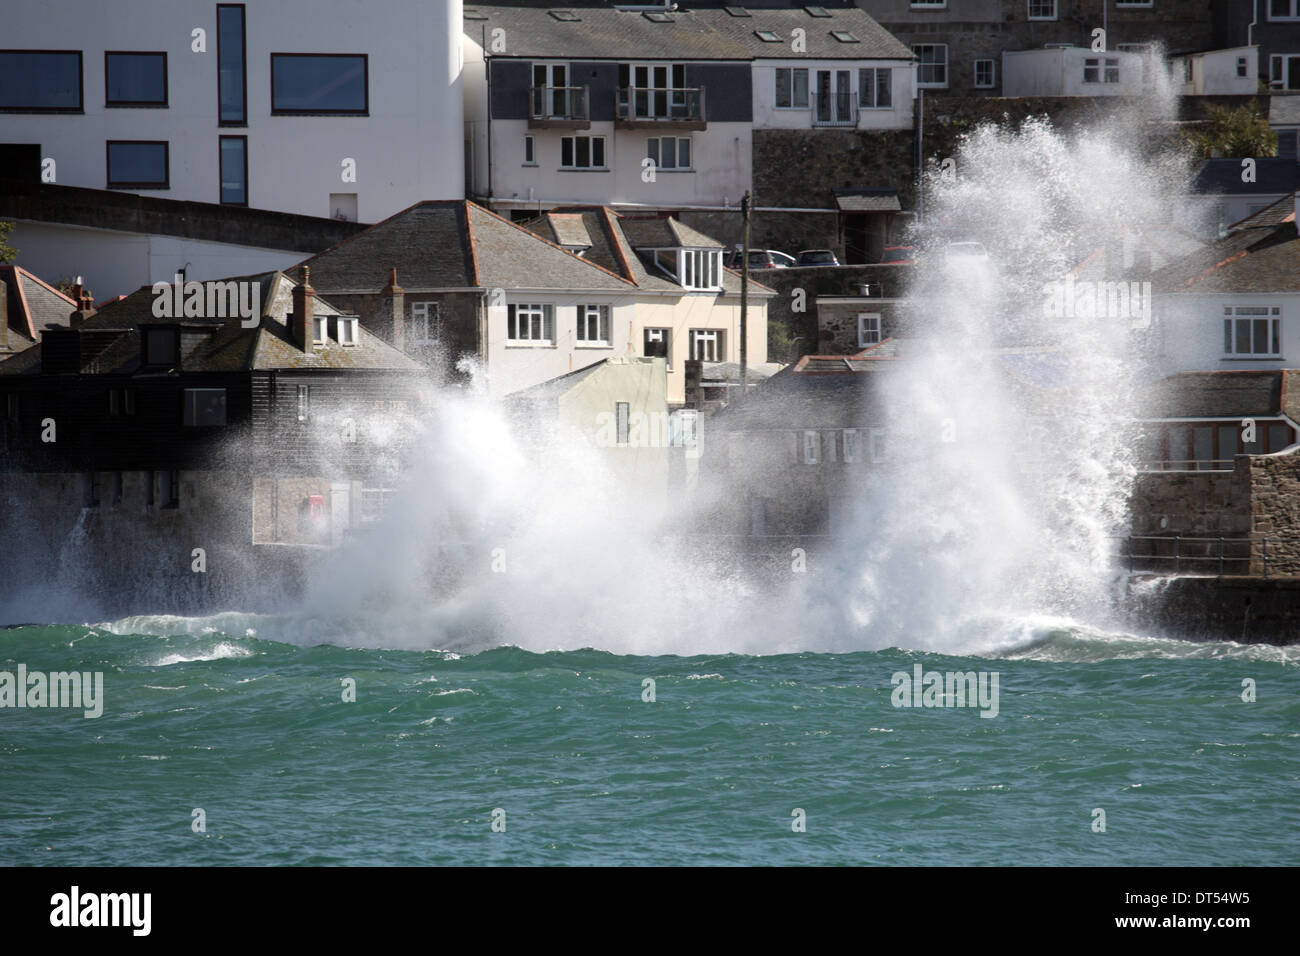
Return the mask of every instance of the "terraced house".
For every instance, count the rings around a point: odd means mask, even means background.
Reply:
[[[684,403],[686,359],[717,363],[740,360],[740,276],[722,266],[723,244],[671,218],[622,214],[604,206],[559,207],[528,223],[516,224],[472,201],[420,203],[305,261],[313,285],[331,302],[360,316],[363,325],[425,363],[444,379],[466,373],[465,357],[476,361],[493,395],[506,395],[618,356],[664,357],[668,403]],[[766,362],[767,304],[774,291],[751,279],[748,295],[747,360],[755,365]]]
[[[499,212],[521,220],[558,205],[601,202],[622,211],[641,209],[675,213],[686,223],[709,231],[693,214],[734,209],[754,181],[754,133],[762,129],[802,131],[814,142],[818,130],[902,131],[912,127],[913,53],[857,8],[750,9],[743,6],[654,10],[585,6],[545,9],[474,4],[465,10],[465,106],[469,194]]]
[[[107,304],[97,312],[87,308],[71,313],[69,325],[44,328],[41,343],[0,363],[0,476],[12,529],[19,529],[23,547],[0,555],[0,573],[14,587],[72,574],[79,590],[111,597],[116,588],[155,588],[160,607],[195,607],[241,595],[273,595],[302,585],[316,556],[379,517],[400,460],[402,436],[410,434],[429,392],[422,366],[369,333],[351,317],[279,272],[228,280],[250,286],[260,307],[251,317],[158,316],[150,286]],[[194,284],[211,299],[217,284]]]

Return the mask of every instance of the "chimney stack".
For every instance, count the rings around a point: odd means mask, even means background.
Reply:
[[[310,286],[309,267],[303,266],[301,280],[294,288],[292,294],[292,311],[289,318],[289,324],[293,342],[303,351],[310,351],[312,338],[312,302],[314,291]]]
[[[383,317],[391,323],[391,330],[390,335],[393,346],[400,351],[405,351],[404,318],[404,291],[397,283],[396,268],[390,268],[388,275],[388,283],[382,293],[386,300],[382,307]]]
[[[74,300],[75,310],[69,315],[69,326],[73,328],[78,327],[88,319],[94,315],[96,311],[93,306],[94,298],[84,287],[82,283],[82,277],[78,276],[75,281],[71,290],[70,297]]]

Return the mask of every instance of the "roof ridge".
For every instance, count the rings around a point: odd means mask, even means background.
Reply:
[[[630,285],[637,287],[636,282],[625,278],[597,263],[577,255],[564,247],[519,225],[476,203],[466,200],[470,205],[515,229],[534,240],[542,242],[572,258]]]

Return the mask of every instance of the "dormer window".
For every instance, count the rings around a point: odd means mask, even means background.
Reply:
[[[313,345],[324,345],[328,340],[328,328],[329,316],[318,315],[313,317]]]
[[[359,317],[339,316],[336,320],[336,338],[340,345],[347,347],[355,347],[358,342],[358,335]]]
[[[707,291],[721,291],[721,249],[697,249],[679,248],[653,250],[654,261],[661,270],[673,277],[684,289]]]
[[[143,366],[172,368],[179,364],[179,329],[172,327],[151,328],[143,329],[143,349],[142,362]]]

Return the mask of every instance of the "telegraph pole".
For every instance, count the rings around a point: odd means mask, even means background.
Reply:
[[[751,200],[750,191],[746,190],[741,202],[743,218],[742,253],[742,276],[740,326],[740,398],[744,399],[747,389],[747,320],[748,298]]]

